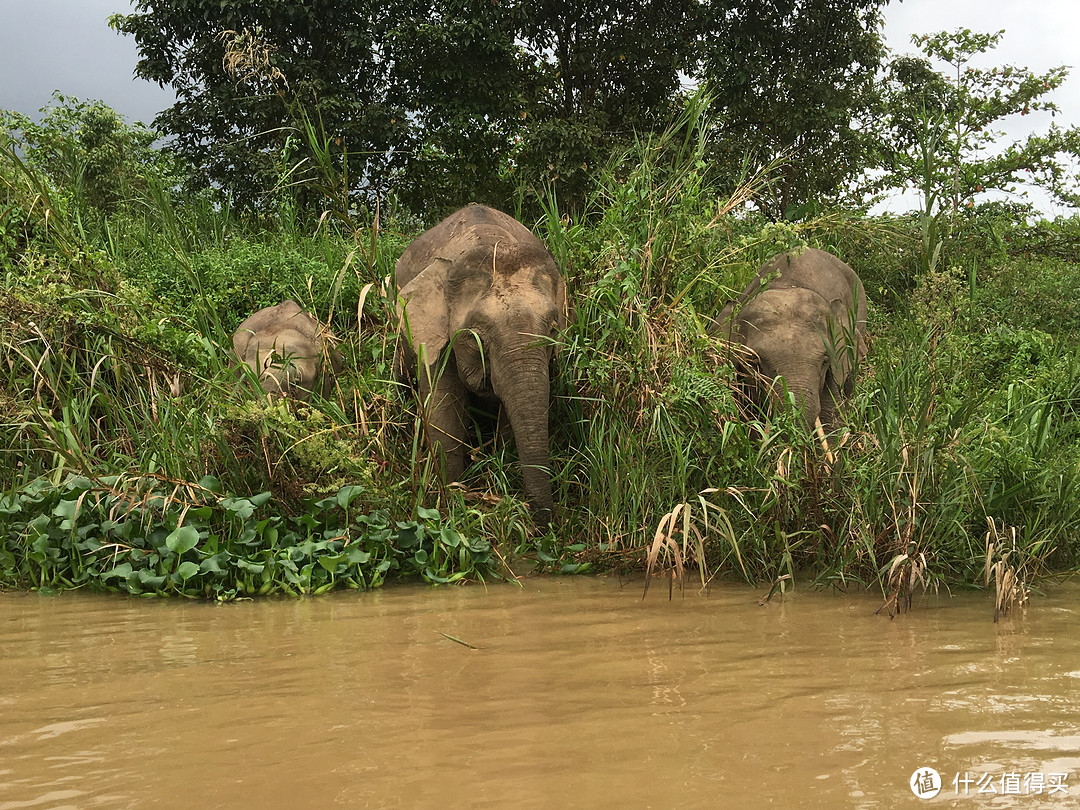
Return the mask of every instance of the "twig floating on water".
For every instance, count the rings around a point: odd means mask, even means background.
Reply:
[[[438,632],[447,639],[471,649],[475,650],[479,648],[463,640],[453,636],[437,631]]]

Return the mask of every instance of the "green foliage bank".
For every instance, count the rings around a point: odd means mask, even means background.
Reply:
[[[443,486],[425,454],[413,394],[393,381],[394,261],[423,226],[408,209],[390,204],[370,214],[352,208],[337,165],[313,162],[327,214],[310,220],[283,195],[274,210],[238,211],[183,182],[186,169],[98,106],[67,103],[36,130],[9,120],[0,154],[0,581],[9,586],[59,589],[81,587],[226,599],[261,593],[316,593],[335,587],[369,588],[400,575],[441,582],[509,577],[525,565],[566,572],[659,566],[758,582],[875,585],[898,608],[917,583],[982,586],[1000,563],[1021,578],[1080,567],[1080,266],[1080,219],[1038,221],[1016,205],[996,202],[883,218],[840,207],[781,223],[760,214],[782,160],[736,183],[713,161],[716,106],[700,95],[663,131],[640,135],[597,168],[574,216],[567,215],[556,192],[537,198],[538,217],[504,205],[536,229],[563,268],[574,308],[554,363],[551,448],[556,511],[551,533],[537,537],[529,523],[513,452],[479,426],[464,485]],[[770,255],[805,243],[834,251],[861,273],[871,301],[871,347],[841,432],[822,445],[787,414],[756,411],[735,378],[724,346],[705,337],[705,321]],[[230,367],[229,339],[245,315],[291,296],[330,323],[348,362],[332,396],[305,404],[267,401]],[[925,176],[928,192],[944,195],[946,174]]]

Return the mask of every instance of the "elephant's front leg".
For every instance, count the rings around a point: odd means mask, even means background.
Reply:
[[[420,369],[420,396],[427,444],[437,459],[442,454],[444,467],[444,481],[451,482],[459,480],[463,474],[466,431],[466,392],[452,359],[441,370],[438,365],[427,370]]]

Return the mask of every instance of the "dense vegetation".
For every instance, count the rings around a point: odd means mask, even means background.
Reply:
[[[657,564],[761,582],[877,583],[896,608],[917,582],[981,586],[988,571],[1019,578],[1080,567],[1080,305],[1080,218],[1039,221],[1025,205],[950,197],[957,166],[971,167],[962,142],[944,149],[909,127],[921,165],[922,213],[879,217],[841,205],[770,221],[773,180],[789,169],[782,158],[738,185],[714,164],[717,105],[704,93],[685,98],[679,115],[662,131],[640,134],[593,170],[571,217],[554,186],[538,197],[523,183],[501,202],[539,233],[565,273],[574,309],[554,362],[551,444],[556,510],[552,531],[537,537],[524,506],[513,452],[480,429],[464,486],[442,486],[424,452],[413,394],[393,381],[393,262],[426,222],[392,197],[362,209],[317,126],[303,133],[313,175],[300,183],[283,163],[273,195],[258,209],[235,208],[216,189],[192,190],[190,166],[104,107],[61,98],[40,123],[7,116],[0,163],[0,583],[41,588],[106,587],[141,594],[177,593],[227,599],[246,594],[376,586],[390,576],[417,575],[432,582],[509,576],[508,559],[568,572]],[[743,395],[721,344],[706,338],[703,323],[772,254],[802,243],[830,249],[860,272],[871,300],[871,347],[841,432],[823,446],[786,413],[761,415]],[[231,332],[247,314],[291,296],[331,324],[348,363],[332,397],[305,404],[267,400],[229,367]],[[313,186],[325,204],[315,216],[301,201]],[[941,129],[923,104],[918,113],[930,134]],[[946,99],[935,116],[957,111]]]
[[[534,3],[515,0],[352,0],[342,3],[169,0],[139,0],[135,13],[113,16],[111,25],[134,38],[140,54],[137,75],[173,87],[179,100],[156,121],[202,180],[228,188],[236,205],[259,208],[284,173],[307,180],[320,150],[299,134],[312,124],[336,141],[358,206],[393,199],[414,214],[442,216],[473,200],[501,207],[519,188],[531,196],[556,187],[563,211],[578,214],[612,148],[629,146],[636,133],[661,133],[682,105],[682,85],[708,83],[718,114],[709,144],[716,171],[731,181],[747,164],[751,172],[783,151],[788,158],[758,203],[782,214],[787,207],[832,199],[872,158],[854,120],[866,119],[884,52],[877,34],[883,0],[674,0],[661,4],[639,0]],[[322,201],[316,185],[305,182],[300,204],[317,208]]]

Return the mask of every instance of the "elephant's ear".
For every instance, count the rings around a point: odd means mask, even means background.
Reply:
[[[836,297],[830,301],[831,320],[829,324],[831,343],[834,355],[831,359],[834,379],[841,385],[849,379],[866,353],[866,344],[863,330],[857,320],[857,316],[850,302]]]
[[[239,359],[245,360],[249,345],[255,338],[258,332],[266,330],[274,321],[274,307],[261,310],[251,315],[242,322],[234,333],[232,341],[234,352]]]
[[[711,320],[707,327],[707,334],[713,337],[720,337],[730,342],[740,340],[737,334],[738,330],[738,326],[733,318],[736,301],[734,300],[726,305],[716,317]]]
[[[234,353],[239,360],[245,361],[247,350],[250,343],[255,336],[254,331],[246,328],[243,325],[234,333],[232,342]]]
[[[443,259],[436,259],[403,288],[399,292],[398,306],[399,328],[400,334],[408,339],[416,356],[428,367],[433,365],[449,339],[449,312],[447,300],[446,277],[450,263]]]

